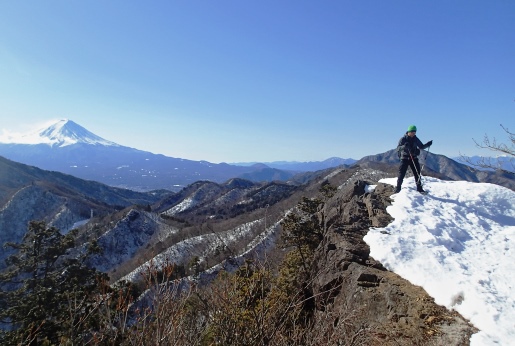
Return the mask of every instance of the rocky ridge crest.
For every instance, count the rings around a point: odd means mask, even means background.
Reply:
[[[329,340],[337,340],[345,343],[359,340],[366,335],[368,342],[386,345],[468,345],[470,336],[477,331],[459,314],[435,303],[433,299],[420,287],[385,269],[382,264],[370,257],[370,249],[363,239],[370,227],[385,227],[392,219],[386,211],[393,190],[391,186],[379,183],[373,191],[367,192],[370,181],[357,180],[337,190],[336,194],[326,203],[325,211],[319,211],[321,223],[325,217],[325,235],[316,252],[312,271],[314,306],[314,328],[322,330]]]

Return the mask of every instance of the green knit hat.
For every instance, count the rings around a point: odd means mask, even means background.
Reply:
[[[417,129],[415,125],[410,125],[408,128],[407,132],[416,132],[417,130]]]

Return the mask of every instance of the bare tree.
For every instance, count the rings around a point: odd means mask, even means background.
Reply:
[[[469,157],[461,155],[460,160],[472,166],[487,169],[491,169],[504,172],[506,173],[515,174],[515,133],[509,131],[509,129],[501,124],[502,129],[505,131],[509,139],[508,144],[502,142],[500,143],[494,138],[491,139],[486,133],[481,143],[473,139],[473,140],[478,148],[490,150],[507,156],[508,158],[509,165],[502,165],[502,161],[498,160],[492,161],[492,158],[488,157],[480,157],[479,161],[474,161]]]

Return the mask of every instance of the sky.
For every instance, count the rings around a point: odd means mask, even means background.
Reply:
[[[512,345],[515,338],[515,280],[513,276],[515,269],[515,192],[497,185],[462,181],[444,181],[424,176],[424,188],[430,191],[428,195],[417,194],[413,177],[406,180],[400,193],[392,195],[393,203],[386,210],[395,220],[384,228],[372,228],[364,238],[371,248],[370,255],[389,269],[416,285],[423,287],[436,303],[458,312],[481,331],[471,337],[471,346]],[[396,178],[379,180],[395,186]]]
[[[423,142],[434,141],[430,151],[452,157],[462,154],[490,156],[490,152],[476,148],[473,139],[481,142],[485,134],[502,142],[508,138],[500,126],[515,128],[515,2],[510,0],[487,1],[469,0],[445,1],[378,0],[278,1],[192,1],[156,0],[151,2],[124,0],[56,1],[0,1],[0,134],[25,132],[63,118],[70,119],[99,136],[122,145],[174,157],[214,162],[320,161],[332,157],[359,158],[393,149],[410,124],[418,127],[418,136]]]

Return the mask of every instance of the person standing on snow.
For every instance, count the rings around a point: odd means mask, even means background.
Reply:
[[[400,192],[401,188],[408,166],[410,167],[415,179],[417,187],[417,191],[421,193],[425,193],[422,186],[420,178],[420,165],[418,160],[418,156],[420,153],[420,149],[424,149],[432,145],[432,139],[424,145],[416,135],[417,129],[415,125],[410,125],[406,133],[399,141],[397,148],[398,155],[401,161],[398,172],[397,186],[396,187],[394,193]]]

